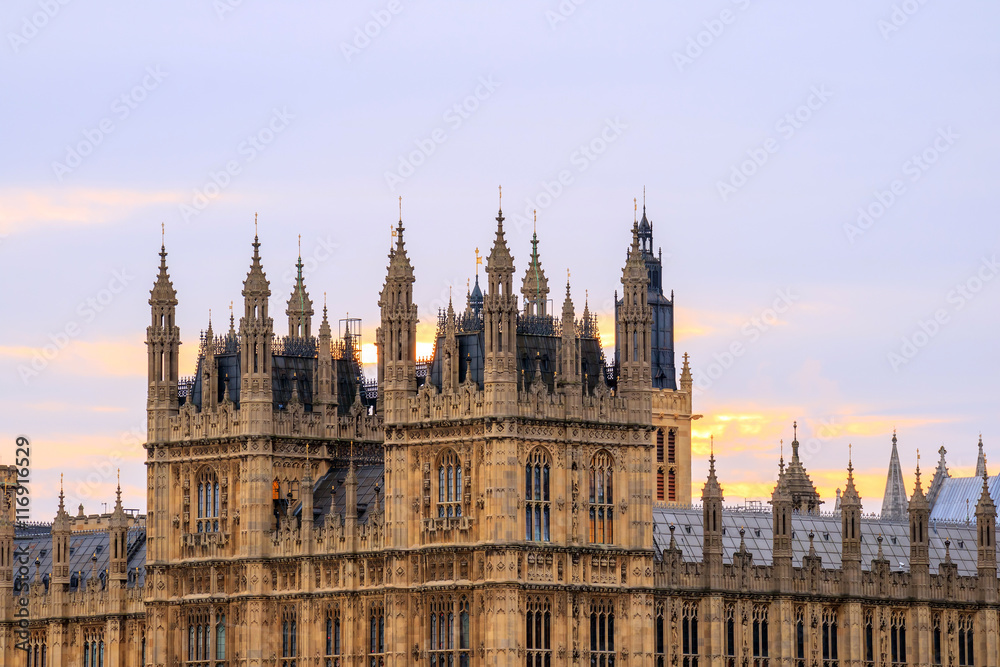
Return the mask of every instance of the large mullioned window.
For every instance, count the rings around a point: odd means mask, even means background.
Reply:
[[[613,667],[615,663],[615,616],[613,602],[607,598],[593,601],[591,608],[590,628],[591,652],[591,667]]]
[[[758,604],[753,606],[752,619],[752,643],[753,667],[769,667],[769,644],[768,611],[767,605],[762,604]]]
[[[369,667],[383,667],[385,663],[385,620],[384,607],[380,604],[376,603],[371,605],[369,612],[369,634],[368,639]]]
[[[433,598],[430,603],[429,632],[429,654],[431,667],[469,667],[471,659],[471,630],[468,598],[464,594],[456,599],[454,596],[444,596]]]
[[[906,624],[905,612],[901,610],[892,611],[890,626],[890,665],[907,665]]]
[[[962,614],[958,620],[958,666],[971,666],[975,664],[974,659],[974,616],[970,614]]]
[[[438,517],[462,517],[462,468],[457,454],[452,450],[446,450],[441,456],[438,467]]]
[[[328,608],[325,621],[325,667],[341,667],[341,622],[339,610],[329,609]]]
[[[198,475],[197,498],[197,532],[219,532],[220,505],[220,489],[217,477],[211,470],[205,469]]]
[[[550,474],[551,466],[546,451],[540,448],[536,448],[529,457],[525,470],[525,509],[526,541],[550,541]]]
[[[548,597],[529,597],[526,615],[526,667],[551,667],[552,661],[550,625],[551,617],[551,603]]]
[[[590,522],[590,542],[596,544],[614,544],[614,519],[613,488],[614,461],[609,452],[601,450],[593,457],[590,470],[590,492],[589,496],[590,508],[589,512]]]
[[[828,608],[823,611],[822,618],[822,653],[823,667],[837,667],[839,664],[838,653],[838,622],[836,609]]]
[[[682,667],[698,667],[699,646],[698,621],[698,603],[694,601],[685,601],[682,607],[681,638],[681,645]]]
[[[286,607],[282,614],[282,658],[281,667],[296,667],[297,647],[297,615],[294,607]]]

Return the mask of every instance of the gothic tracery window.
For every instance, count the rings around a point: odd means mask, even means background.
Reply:
[[[724,627],[725,649],[725,663],[726,667],[735,667],[737,654],[736,647],[735,617],[736,615],[735,604],[731,603],[726,603],[724,610]]]
[[[600,599],[591,603],[590,633],[591,647],[591,667],[613,667],[615,663],[615,616],[613,602],[607,599]]]
[[[325,667],[341,667],[341,620],[339,610],[333,609],[328,609],[326,614],[325,625]]]
[[[665,606],[663,602],[659,602],[656,606],[655,649],[656,653],[656,667],[665,667],[666,663],[666,641],[665,643],[666,632],[665,621],[666,623]]]
[[[906,627],[906,620],[905,611],[901,610],[896,610],[891,613],[890,633],[890,665],[907,665]]]
[[[209,609],[198,609],[189,612],[187,618],[187,665],[197,667],[210,667],[213,655],[210,651],[213,647],[212,640],[212,620]]]
[[[864,647],[864,663],[865,667],[874,667],[875,663],[875,650],[874,643],[875,639],[874,630],[874,610],[869,608],[864,610],[863,615]]]
[[[468,598],[464,595],[458,597],[447,595],[430,599],[429,633],[429,651],[431,667],[469,667],[471,659],[471,630]]]
[[[550,541],[550,500],[549,489],[551,465],[547,453],[540,447],[533,450],[529,457],[525,470],[525,503],[526,541]]]
[[[385,620],[384,607],[378,603],[373,603],[370,608],[369,612],[368,645],[368,652],[369,656],[368,661],[369,667],[383,667],[385,663]]]
[[[931,665],[942,665],[942,649],[941,612],[934,612],[932,615],[932,644],[931,649],[932,653],[931,660]]]
[[[825,608],[822,614],[822,631],[821,635],[823,667],[835,667],[839,665],[838,652],[838,622],[836,609],[830,608]]]
[[[527,652],[526,667],[550,667],[552,654],[551,649],[550,623],[551,619],[551,603],[548,597],[529,597],[526,615],[526,646]]]
[[[282,624],[281,628],[282,638],[282,658],[281,667],[296,667],[296,660],[298,648],[297,643],[297,616],[295,607],[286,607],[282,612]]]
[[[768,667],[769,663],[769,639],[768,616],[768,606],[765,604],[755,604],[753,607],[752,618],[752,643],[753,667]]]
[[[681,642],[682,667],[698,667],[699,646],[698,621],[698,601],[684,601],[682,609]]]
[[[614,544],[614,538],[613,528],[614,524],[613,485],[614,461],[611,454],[603,450],[593,456],[590,471],[590,493],[589,497],[590,507],[590,542],[597,544]]]
[[[960,614],[958,621],[958,666],[971,666],[975,664],[974,659],[974,616],[971,614]]]
[[[196,529],[198,533],[218,532],[220,528],[219,520],[221,506],[219,482],[215,473],[210,468],[205,468],[198,474],[197,495],[197,522]]]
[[[805,624],[804,620],[805,612],[803,607],[799,606],[795,608],[795,667],[806,667],[805,656],[806,651],[805,646]]]
[[[462,469],[458,455],[451,449],[444,451],[441,455],[438,466],[438,517],[462,517]]]

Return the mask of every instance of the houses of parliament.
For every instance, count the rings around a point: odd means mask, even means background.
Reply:
[[[642,217],[620,231],[627,254],[615,296],[614,359],[604,358],[596,318],[585,303],[579,314],[569,283],[550,289],[536,234],[517,293],[515,261],[498,211],[483,282],[439,314],[432,357],[416,355],[415,269],[398,222],[379,299],[377,378],[366,379],[359,359],[359,322],[318,316],[298,263],[295,285],[286,303],[287,334],[276,330],[260,242],[255,234],[240,314],[223,332],[203,331],[194,376],[179,376],[178,296],[170,280],[165,247],[149,298],[146,515],[125,511],[119,489],[113,511],[95,516],[66,508],[63,493],[51,524],[20,523],[15,513],[16,469],[0,469],[0,664],[15,667],[461,667],[503,665],[601,667],[866,667],[1000,664],[996,520],[1000,477],[988,477],[984,460],[975,478],[950,478],[944,450],[925,493],[918,468],[909,494],[901,476],[894,434],[883,515],[864,515],[848,460],[843,491],[826,510],[799,457],[797,436],[788,462],[779,459],[770,506],[724,506],[724,468],[711,454],[708,477],[694,499],[691,478],[692,377],[687,357],[675,367],[673,293],[664,293],[662,263],[644,207]]]

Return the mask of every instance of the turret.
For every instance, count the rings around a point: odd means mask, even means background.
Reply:
[[[301,521],[300,529],[301,543],[306,554],[311,553],[313,544],[314,503],[313,492],[313,483],[307,443],[306,450],[306,461],[300,482],[299,496],[301,501],[301,511],[300,515]]]
[[[977,477],[984,477],[986,474],[986,462],[983,442],[982,437],[980,433],[978,444],[978,448],[977,461],[975,475]]]
[[[354,549],[357,532],[358,516],[358,501],[357,490],[358,486],[357,471],[356,465],[352,453],[345,485],[345,501],[344,518],[345,534],[348,544],[348,549]]]
[[[946,462],[946,455],[947,451],[944,446],[941,446],[938,451],[940,458],[927,494],[927,501],[932,511],[945,480],[951,477]]]
[[[4,485],[0,490],[0,618],[7,619],[13,599],[14,559],[14,526],[12,518],[12,503],[16,493],[15,487]]]
[[[244,298],[244,314],[240,320],[241,383],[240,408],[249,427],[259,434],[268,433],[272,415],[272,353],[273,321],[268,314],[269,283],[262,267],[259,251],[260,243],[255,233],[251,266],[244,284],[242,294]]]
[[[218,399],[218,382],[215,355],[215,345],[214,334],[210,315],[207,329],[203,343],[203,352],[201,372],[202,388],[201,407],[202,411],[210,411],[215,409]]]
[[[390,253],[386,279],[378,303],[381,310],[381,325],[377,334],[381,383],[379,394],[379,399],[386,424],[399,423],[407,417],[407,400],[416,394],[416,334],[417,308],[413,301],[414,272],[405,248],[403,223],[401,217],[395,232],[396,246]]]
[[[445,322],[445,332],[443,349],[442,390],[446,393],[451,393],[457,390],[459,383],[459,368],[460,364],[457,334],[456,316],[450,295]],[[471,368],[467,372],[471,374]]]
[[[305,338],[311,337],[311,318],[313,314],[312,303],[306,290],[302,271],[303,267],[301,255],[301,236],[299,236],[299,256],[296,264],[297,274],[296,281],[287,305],[286,314],[288,318],[288,336],[292,337]]]
[[[576,329],[574,305],[571,298],[569,280],[567,280],[566,293],[562,310],[562,335],[560,353],[560,361],[559,376],[562,383],[575,385],[580,381],[579,366],[579,354]]]
[[[861,500],[856,488],[853,476],[853,464],[849,456],[848,474],[846,486],[840,501],[842,529],[842,553],[841,557],[843,572],[843,593],[847,595],[856,595],[860,592],[861,574],[861,519],[862,507]]]
[[[616,304],[616,359],[619,370],[618,393],[631,399],[629,409],[631,419],[644,422],[651,418],[651,395],[652,389],[651,366],[651,311],[648,301],[648,275],[639,244],[638,227],[637,222],[632,229],[632,243],[621,279],[623,289],[622,300]]]
[[[165,245],[161,244],[159,273],[150,294],[151,321],[147,329],[148,380],[147,409],[148,441],[165,441],[169,433],[168,418],[178,413],[178,360],[180,340],[180,333],[175,321],[177,301],[176,294],[167,270]]]
[[[776,485],[773,491],[771,502],[772,507],[773,541],[772,550],[775,569],[775,580],[780,586],[790,581],[792,570],[792,498],[785,477],[783,455],[779,462],[779,472]]]
[[[120,476],[116,492],[116,500],[114,508],[109,520],[110,561],[109,566],[109,590],[118,591],[125,588],[127,579],[127,551],[128,517],[123,510]]]
[[[60,593],[68,591],[70,580],[70,557],[69,550],[70,546],[71,520],[69,515],[66,511],[64,501],[64,495],[61,478],[58,510],[51,529],[52,541],[52,581],[51,589]]]
[[[921,486],[918,451],[918,459],[915,474],[915,484],[913,493],[909,501],[908,511],[910,528],[910,550],[909,561],[914,597],[924,597],[929,583],[929,521],[930,508]]]
[[[337,406],[336,385],[336,369],[332,357],[332,334],[328,319],[327,308],[324,295],[323,317],[319,328],[318,345],[318,355],[315,392],[314,411],[322,414],[326,411]]]
[[[547,300],[549,292],[547,279],[539,261],[537,232],[534,232],[532,238],[532,250],[531,257],[522,282],[521,293],[524,300],[524,316],[546,316]]]
[[[505,239],[503,223],[502,207],[498,212],[496,233],[493,247],[487,259],[486,271],[488,280],[488,288],[484,303],[485,364],[484,369],[484,386],[487,403],[495,413],[504,414],[508,412],[516,399],[517,370],[516,351],[516,333],[517,299],[512,290],[514,262]]]
[[[716,587],[722,574],[722,525],[723,495],[722,490],[716,475],[713,439],[708,478],[703,488],[702,496],[703,514],[703,543],[704,585],[710,588]]]
[[[978,583],[981,603],[995,603],[997,599],[997,567],[996,544],[996,507],[990,493],[989,486],[989,481],[984,460],[982,475],[983,485],[981,494],[975,510],[977,530],[977,559]]]

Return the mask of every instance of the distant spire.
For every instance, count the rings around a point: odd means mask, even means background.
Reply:
[[[897,446],[897,437],[894,429],[892,440],[892,447],[881,513],[881,518],[885,520],[905,520],[908,515],[908,500],[903,479]]]
[[[978,453],[976,470],[975,474],[977,477],[981,477],[985,474],[986,468],[984,449],[984,447],[981,434],[980,433],[978,444]]]

